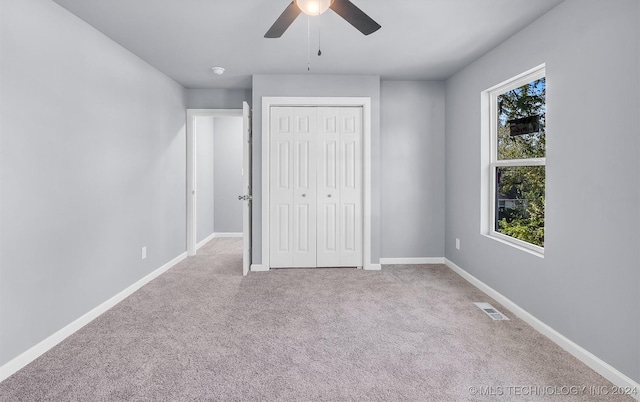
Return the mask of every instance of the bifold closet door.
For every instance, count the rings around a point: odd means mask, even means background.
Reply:
[[[280,267],[316,267],[316,159],[317,115],[315,108],[291,107],[271,108],[270,189],[270,266],[275,268]]]
[[[318,127],[317,146],[318,150],[317,165],[318,196],[317,201],[318,228],[317,237],[317,267],[352,266],[362,266],[362,168],[361,148],[362,128],[362,109],[353,107],[318,107]]]
[[[270,210],[269,214],[270,248],[270,267],[317,267],[362,266],[362,143],[362,109],[358,107],[272,107],[270,113]]]

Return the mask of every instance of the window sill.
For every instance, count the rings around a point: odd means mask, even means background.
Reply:
[[[540,258],[544,258],[544,251],[540,252],[520,245],[515,242],[510,240],[507,236],[503,236],[507,238],[507,239],[503,239],[502,236],[495,235],[489,234],[481,234],[483,236],[498,242],[515,248]]]

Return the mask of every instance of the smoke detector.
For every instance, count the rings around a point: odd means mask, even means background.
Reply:
[[[225,68],[221,67],[213,67],[212,70],[216,75],[221,75],[225,72]]]

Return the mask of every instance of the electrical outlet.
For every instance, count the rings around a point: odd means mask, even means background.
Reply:
[[[142,260],[145,260],[147,257],[147,248],[145,245],[143,248],[142,246],[141,254]]]
[[[456,249],[459,250],[460,250],[460,239],[456,238]]]

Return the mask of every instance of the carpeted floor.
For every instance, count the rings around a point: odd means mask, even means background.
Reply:
[[[594,391],[611,390],[611,384],[442,265],[384,266],[383,271],[373,272],[351,269],[280,270],[241,276],[241,239],[214,239],[195,255],[168,271],[7,380],[0,384],[0,401],[201,401],[316,401],[473,401],[477,400],[526,401],[569,401],[634,400],[628,397],[597,396]],[[493,321],[472,303],[486,300],[510,317],[511,321]]]

